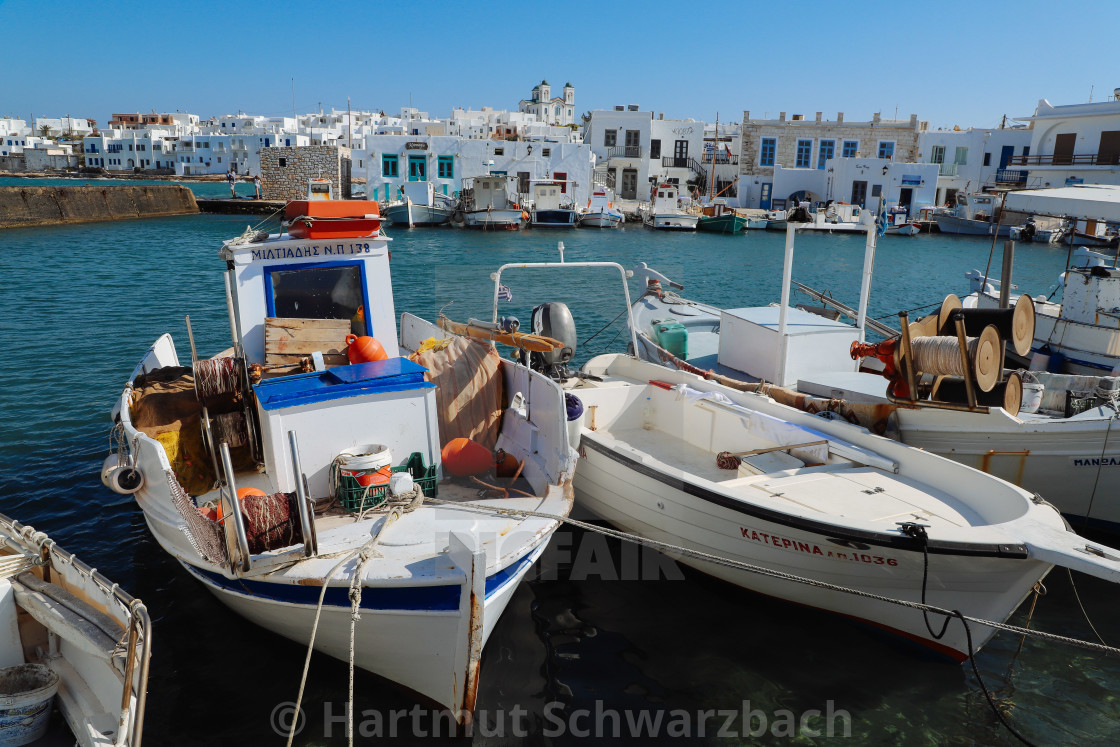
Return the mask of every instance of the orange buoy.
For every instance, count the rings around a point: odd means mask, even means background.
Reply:
[[[513,477],[517,472],[519,465],[518,460],[512,455],[506,452],[499,450],[496,460],[495,467],[495,474],[499,477]]]
[[[481,474],[488,472],[495,462],[492,453],[482,445],[467,438],[455,438],[448,442],[441,451],[442,462],[446,471],[455,477],[465,477]]]
[[[237,500],[238,504],[242,503],[247,496],[266,496],[267,494],[262,490],[252,487],[244,487],[237,490]],[[217,503],[216,514],[217,521],[223,520],[223,501],[219,500]]]
[[[348,359],[353,364],[386,360],[388,357],[381,344],[376,338],[365,336],[358,336],[351,334],[346,337]]]

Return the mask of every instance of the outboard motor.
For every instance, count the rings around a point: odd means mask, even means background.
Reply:
[[[559,302],[550,302],[535,307],[531,314],[531,334],[555,339],[563,343],[563,348],[550,352],[530,352],[528,364],[530,368],[551,378],[564,380],[570,377],[567,365],[573,358],[577,347],[577,334],[574,320],[567,305]]]

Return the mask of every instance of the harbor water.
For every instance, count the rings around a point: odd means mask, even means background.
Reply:
[[[284,705],[296,697],[306,648],[249,624],[223,607],[156,545],[134,500],[102,488],[97,473],[108,449],[109,411],[137,360],[161,333],[172,332],[182,360],[189,360],[183,315],[190,314],[201,355],[212,355],[230,344],[218,248],[221,241],[245,230],[245,217],[195,216],[12,230],[0,233],[0,347],[5,361],[0,393],[0,511],[40,529],[147,603],[155,629],[145,740],[150,745],[283,744],[276,731],[291,718]],[[991,711],[969,666],[951,663],[845,619],[755,595],[593,534],[564,530],[517,591],[483,653],[475,739],[480,743],[574,743],[583,733],[629,733],[636,719],[661,739],[687,735],[692,743],[770,743],[793,736],[799,744],[824,743],[829,725],[850,744],[1016,744]],[[612,260],[628,267],[642,260],[685,286],[682,295],[729,308],[778,301],[785,234],[755,230],[747,235],[665,234],[630,226],[621,230],[480,232],[446,229],[389,230],[396,309],[426,317],[489,318],[493,292],[490,274],[505,262],[557,261],[557,240],[564,241],[566,260]],[[1120,741],[1120,659],[1051,643],[1000,634],[976,657],[980,673],[1002,712],[1023,735],[1037,744],[1072,746]],[[966,293],[965,271],[986,268],[991,241],[934,235],[880,239],[869,313],[891,324],[895,311],[939,303],[947,292]],[[573,310],[581,342],[578,358],[625,348],[624,306],[618,273],[511,270],[502,277],[514,297],[500,309],[527,324],[533,304],[564,300]],[[862,236],[817,234],[798,237],[793,278],[856,306],[864,248]],[[425,712],[393,717],[414,707],[416,699],[370,674],[357,672],[354,695],[359,735],[417,741],[448,724]],[[312,658],[298,745],[345,744],[347,665],[318,655]],[[1032,612],[1029,599],[1010,622],[1081,638],[1093,638],[1066,571],[1057,570]],[[1065,248],[1021,244],[1016,254],[1015,283],[1033,295],[1050,293],[1066,260]],[[1073,576],[1086,612],[1105,641],[1120,643],[1120,589],[1095,579]],[[990,274],[999,277],[1000,250],[997,245]]]

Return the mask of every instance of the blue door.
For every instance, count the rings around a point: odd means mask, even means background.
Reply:
[[[999,165],[999,169],[1002,170],[1006,168],[1014,152],[1014,146],[1010,145],[1006,145],[1002,147]]]
[[[772,183],[764,183],[761,185],[760,200],[760,208],[764,210],[771,210]]]
[[[426,167],[427,155],[409,155],[409,164],[408,181],[426,181]]]

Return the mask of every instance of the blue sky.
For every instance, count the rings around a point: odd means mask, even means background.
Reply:
[[[575,87],[577,112],[629,103],[676,118],[740,120],[743,110],[776,117],[779,111],[865,120],[878,110],[885,117],[917,115],[935,127],[997,126],[1002,115],[1029,116],[1040,97],[1061,104],[1104,99],[1120,82],[1110,35],[1120,19],[1120,3],[1111,0],[1076,2],[837,2],[563,2],[257,2],[250,0],[179,2],[49,2],[45,0],[0,0],[0,24],[4,40],[0,116],[89,116],[104,125],[112,112],[184,110],[204,117],[227,113],[291,114],[293,79],[297,112],[347,106],[396,112],[409,103],[438,117],[457,107],[512,109],[544,77],[558,90],[569,79]]]

